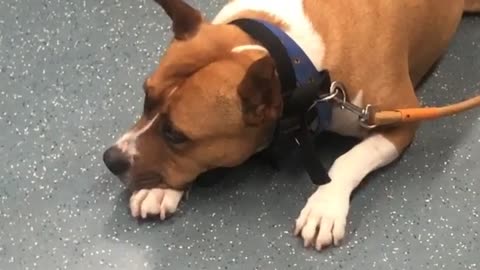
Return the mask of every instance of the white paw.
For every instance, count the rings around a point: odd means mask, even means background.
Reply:
[[[132,216],[136,218],[140,217],[144,219],[151,215],[160,215],[160,219],[163,220],[169,215],[174,213],[177,209],[179,203],[183,195],[183,191],[179,191],[170,189],[164,189],[156,188],[154,189],[143,189],[137,192],[133,193],[130,199],[130,208]]]
[[[305,247],[313,246],[319,251],[323,248],[332,244],[338,245],[343,238],[345,233],[346,220],[349,208],[349,201],[350,193],[347,189],[329,183],[319,187],[315,193],[309,198],[296,221],[294,234],[303,237]]]

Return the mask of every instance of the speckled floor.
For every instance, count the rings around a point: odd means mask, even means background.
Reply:
[[[137,222],[128,215],[127,197],[118,181],[108,173],[101,161],[102,150],[140,114],[142,98],[141,82],[155,65],[170,35],[166,26],[170,23],[151,0],[75,1],[44,0],[0,0],[0,165],[0,242],[0,269],[255,269],[480,269],[480,227],[480,109],[457,117],[424,124],[416,141],[399,162],[370,176],[368,183],[354,195],[350,213],[347,238],[343,246],[320,253],[305,249],[291,233],[293,221],[313,188],[293,157],[283,163],[289,165],[277,172],[259,161],[251,161],[231,173],[223,183],[210,188],[197,187],[175,217],[165,222]],[[470,17],[464,19],[459,32],[448,53],[434,73],[419,92],[425,104],[444,104],[477,94],[480,84],[480,18]],[[325,160],[329,161],[347,147],[343,139],[325,137]],[[211,16],[227,0],[216,0],[199,6]]]

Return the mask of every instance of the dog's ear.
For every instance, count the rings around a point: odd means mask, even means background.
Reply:
[[[269,56],[264,57],[255,61],[248,69],[244,78],[240,84],[238,89],[238,93],[241,99],[244,118],[246,123],[250,125],[258,125],[269,120],[275,120],[280,116],[282,108],[282,104],[279,79],[276,73],[275,65],[273,59]]]
[[[162,7],[171,19],[173,23],[173,30],[175,39],[180,40],[184,40],[189,38],[195,35],[199,28],[203,20],[201,13],[182,0],[153,0],[157,3],[162,6]]]

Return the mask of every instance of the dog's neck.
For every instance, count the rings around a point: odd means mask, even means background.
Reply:
[[[265,20],[283,29],[304,51],[314,64],[317,70],[322,70],[325,51],[325,46],[322,37],[316,32],[311,23],[310,19],[304,11],[303,1],[285,1],[280,4],[275,0],[265,0],[261,1],[255,0],[237,0],[229,3],[220,11],[213,21],[214,24],[224,24],[236,19],[245,18],[258,19]],[[254,43],[250,44],[239,44],[238,50],[245,50],[260,49],[259,46],[251,46],[257,44]]]
[[[215,24],[227,24],[232,21],[245,18],[263,20],[275,25],[281,29],[291,37],[302,49],[312,62],[318,71],[322,70],[325,50],[325,46],[322,37],[316,32],[311,23],[310,19],[304,11],[303,1],[290,1],[279,4],[274,0],[265,0],[261,1],[253,0],[237,0],[229,3],[217,14],[212,23]],[[242,43],[233,48],[232,52],[240,53],[269,52],[255,40],[250,40],[247,44]],[[257,152],[262,151],[271,144],[273,135],[274,128],[273,126],[271,136],[267,136],[263,142],[258,147]]]

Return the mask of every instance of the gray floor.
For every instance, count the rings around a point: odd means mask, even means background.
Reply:
[[[232,172],[223,183],[210,188],[196,188],[177,216],[165,222],[138,222],[129,216],[123,188],[106,170],[101,161],[101,152],[120,132],[128,127],[140,112],[142,99],[141,81],[155,65],[170,35],[167,30],[168,20],[150,0],[72,1],[48,0],[0,0],[0,164],[4,164],[0,169],[0,269],[288,269],[479,269],[480,195],[480,110],[423,125],[416,141],[399,162],[373,175],[353,198],[346,240],[344,246],[319,253],[305,249],[291,233],[293,221],[313,188],[293,156],[282,171],[275,171],[260,162],[253,161]],[[477,94],[480,87],[480,18],[470,17],[464,19],[459,32],[448,53],[434,73],[419,92],[425,104],[444,104]],[[325,137],[324,159],[329,161],[347,147],[343,139]],[[212,16],[226,0],[202,3],[201,8]]]

